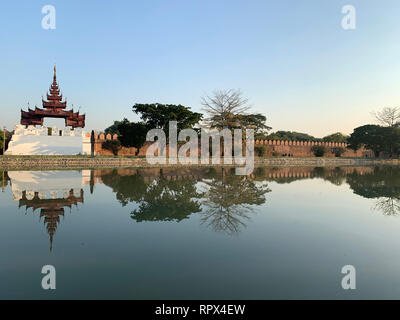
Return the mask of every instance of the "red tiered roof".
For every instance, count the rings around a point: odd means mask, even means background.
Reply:
[[[44,109],[37,108],[36,106],[34,110],[28,108],[28,111],[21,110],[21,124],[26,126],[31,125],[43,125],[43,120],[45,117],[56,118],[65,118],[65,126],[70,126],[74,128],[78,127],[83,128],[85,127],[85,115],[80,115],[79,112],[74,112],[72,108],[72,110],[64,110],[67,106],[67,101],[62,101],[63,97],[60,91],[56,78],[56,68],[54,65],[54,71],[53,82],[51,85],[49,90],[50,94],[47,93],[47,101],[42,99],[42,105]]]

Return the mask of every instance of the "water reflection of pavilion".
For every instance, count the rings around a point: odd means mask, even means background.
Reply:
[[[19,207],[32,208],[32,211],[40,210],[40,221],[42,218],[50,239],[50,251],[52,251],[54,235],[60,222],[60,217],[65,215],[65,208],[70,208],[84,202],[84,195],[83,186],[87,183],[91,171],[17,171],[8,173],[11,183],[13,198],[19,201]]]
[[[56,231],[57,227],[60,222],[60,216],[64,216],[64,208],[67,207],[71,209],[73,205],[77,206],[79,203],[84,203],[84,192],[81,188],[79,197],[76,196],[72,188],[66,198],[46,199],[40,199],[38,192],[35,192],[32,199],[27,199],[26,191],[22,191],[22,197],[19,201],[19,208],[24,207],[27,209],[31,207],[34,213],[38,209],[40,209],[40,219],[44,218],[43,220],[50,238],[50,251],[52,251],[53,238]]]

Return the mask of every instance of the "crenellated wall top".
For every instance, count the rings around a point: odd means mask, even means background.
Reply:
[[[27,126],[18,124],[14,128],[14,135],[19,136],[29,135],[42,136],[70,136],[81,137],[85,136],[85,132],[81,128],[77,128],[73,129],[69,127],[60,128],[56,126],[51,127],[41,126],[35,126],[31,125]]]
[[[345,148],[349,145],[346,143],[329,142],[311,141],[300,141],[280,140],[265,140],[261,139],[259,140],[255,140],[254,143],[256,145],[279,145],[300,146],[310,146],[319,145],[327,147],[341,147]]]

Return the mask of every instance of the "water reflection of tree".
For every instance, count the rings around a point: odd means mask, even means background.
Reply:
[[[113,192],[115,192],[117,200],[124,206],[131,202],[138,202],[143,196],[146,192],[149,183],[145,183],[144,178],[140,174],[126,175],[120,175],[117,170],[113,170],[113,171],[102,174],[102,180],[104,184],[112,188]]]
[[[189,215],[200,211],[200,205],[199,200],[202,195],[196,189],[196,181],[185,177],[178,180],[171,180],[163,175],[162,169],[156,169],[160,173],[158,178],[148,182],[139,174],[128,175],[122,176],[115,170],[111,173],[101,176],[104,184],[110,186],[116,194],[117,198],[123,206],[131,202],[138,203],[138,208],[131,212],[131,218],[139,222],[144,221],[180,221],[189,217]]]
[[[375,204],[374,209],[381,212],[385,215],[390,216],[394,216],[399,214],[400,212],[400,200],[399,198],[387,197],[377,199]]]
[[[120,175],[117,170],[104,172],[102,176],[103,183],[113,189],[119,202],[124,206],[132,202],[137,203],[137,208],[130,213],[133,220],[140,221],[180,221],[187,218],[193,213],[202,212],[202,221],[217,231],[223,231],[229,234],[239,232],[240,228],[245,226],[255,205],[260,205],[265,202],[265,194],[270,191],[265,182],[255,182],[252,178],[237,175],[229,169],[205,169],[202,173],[200,179],[206,188],[202,191],[198,184],[199,180],[191,177],[179,176],[177,180],[164,175],[162,169],[154,169],[151,179],[146,179],[140,174],[140,170],[134,174]]]
[[[400,214],[400,168],[396,167],[375,167],[372,173],[368,174],[360,175],[355,172],[347,176],[347,182],[354,193],[366,198],[373,199],[377,199],[374,208],[380,211],[385,215],[396,215]]]
[[[234,171],[230,170],[220,169],[218,174],[216,170],[210,175],[210,179],[203,180],[206,186],[206,190],[204,194],[202,218],[201,219],[203,224],[206,224],[216,231],[220,232],[224,232],[228,234],[234,234],[239,232],[241,228],[246,226],[246,222],[250,219],[250,214],[254,209],[254,205],[260,205],[265,203],[265,194],[271,191],[264,182],[256,184],[250,177],[235,175]]]
[[[4,171],[0,171],[0,186],[1,186],[3,193],[5,189],[5,188],[7,185],[9,178],[6,171],[2,170]]]
[[[186,178],[176,181],[167,180],[164,176],[160,176],[160,179],[147,187],[146,191],[139,200],[139,208],[131,212],[131,217],[138,222],[143,221],[180,221],[187,218],[192,214],[200,211],[200,204],[198,200],[202,195],[198,192],[197,192],[194,180]]]
[[[316,177],[322,178],[323,180],[328,181],[335,185],[339,186],[343,184],[346,180],[346,172],[343,171],[340,167],[336,167],[332,169],[329,170],[325,167],[315,167],[313,171],[313,175]]]

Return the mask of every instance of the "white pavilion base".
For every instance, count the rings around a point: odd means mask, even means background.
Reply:
[[[28,200],[33,200],[35,192],[38,192],[39,199],[43,200],[47,199],[68,198],[70,190],[73,190],[73,194],[78,197],[80,196],[80,191],[90,180],[90,170],[83,170],[81,171],[10,171],[8,175],[11,181],[13,196],[13,200],[20,200],[24,191],[26,192],[26,196]]]
[[[80,129],[71,130],[70,128],[65,128],[61,131],[56,127],[53,128],[52,135],[48,135],[47,128],[29,126],[26,130],[23,126],[17,125],[15,128],[14,133],[5,154],[8,155],[71,155],[86,154],[90,153],[90,138],[86,137],[84,132]],[[87,140],[89,140],[89,146]]]

